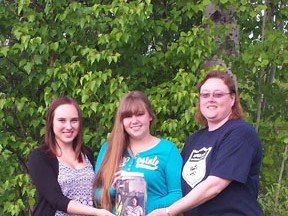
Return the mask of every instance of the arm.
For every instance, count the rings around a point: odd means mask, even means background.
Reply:
[[[104,157],[108,146],[107,142],[105,142],[101,147],[99,152],[97,158],[95,165],[95,173],[97,173],[99,169]]]
[[[97,174],[98,171],[100,167],[106,152],[108,144],[106,141],[102,146],[99,152],[95,165],[95,173]],[[102,189],[103,188],[96,188],[95,192],[94,193],[95,198],[97,202],[97,203],[101,203]],[[112,185],[110,188],[110,195],[111,197],[115,197],[116,191]]]
[[[68,213],[84,215],[95,216],[113,216],[114,214],[104,209],[99,209],[89,206],[84,205],[73,200],[71,200],[68,205],[67,211]]]
[[[165,164],[163,168],[164,170],[164,181],[160,187],[164,189],[160,189],[167,192],[164,196],[158,197],[156,202],[154,203],[154,207],[156,208],[169,206],[170,205],[182,197],[181,182],[181,170],[183,161],[178,149],[177,148],[175,144],[173,144],[173,145],[170,149],[170,150],[163,153],[165,158]]]
[[[104,157],[106,151],[107,145],[107,143],[104,143],[101,147],[96,160],[95,165],[95,173],[96,175],[100,167]],[[101,203],[102,189],[103,188],[96,188],[96,190],[94,192],[94,196],[97,202],[97,203]]]
[[[211,169],[208,177],[200,183],[185,196],[180,200],[176,202],[168,208],[172,216],[178,213],[183,212],[196,207],[215,197],[231,184],[232,180],[243,184],[247,181],[254,155],[259,154],[259,148],[261,150],[258,139],[255,140],[255,132],[252,131],[251,128],[242,124],[237,124],[226,135],[222,137],[218,152],[217,157]],[[156,211],[148,216],[161,215],[168,215],[164,208]],[[183,148],[182,154],[185,150]],[[245,158],[245,160],[241,159]]]
[[[150,214],[147,216],[167,216],[167,209],[169,209],[170,215],[176,215],[181,213],[198,206],[199,205],[213,198],[223,191],[231,182],[230,180],[224,179],[214,176],[208,176],[208,178],[199,184],[185,196],[179,200],[177,201],[168,208],[166,209],[164,208],[155,210]]]
[[[29,157],[28,165],[29,173],[33,183],[35,184],[37,190],[43,197],[52,207],[52,208],[56,210],[67,211],[67,207],[70,200],[69,198],[65,197],[62,193],[60,186],[57,180],[58,171],[57,170],[57,159],[53,158],[48,155],[42,150],[40,148],[33,150]]]
[[[34,184],[35,184],[36,188],[44,198],[54,209],[66,212],[75,214],[94,215],[107,215],[109,216],[114,215],[105,210],[98,209],[88,206],[82,204],[72,200],[64,196],[62,192],[59,184],[57,180],[57,172],[55,171],[55,167],[53,167],[53,158],[51,158],[46,154],[38,149],[35,151],[33,151],[29,157],[29,161],[28,165],[29,169],[29,173]]]
[[[223,191],[231,182],[231,180],[224,179],[214,176],[208,176],[207,179],[200,183],[184,197],[173,204],[169,207],[169,208],[171,215],[176,215],[182,212],[184,212],[201,204],[213,198]]]

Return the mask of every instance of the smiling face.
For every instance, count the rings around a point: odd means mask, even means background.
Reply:
[[[200,93],[200,110],[202,114],[207,120],[209,130],[214,130],[218,128],[224,124],[228,120],[230,115],[232,111],[232,107],[234,104],[235,98],[235,94],[230,94],[229,90],[227,86],[222,79],[216,78],[210,78],[201,86]]]
[[[150,135],[150,126],[152,119],[147,110],[146,110],[143,105],[143,108],[132,113],[123,118],[123,125],[125,130],[129,136],[130,138],[138,140],[144,139],[146,136]]]
[[[53,125],[53,131],[55,135],[55,139],[57,143],[61,146],[62,145],[72,145],[74,139],[77,137],[79,129],[80,124],[79,121],[79,116],[77,110],[74,105],[70,104],[64,104],[57,107],[54,112]]]

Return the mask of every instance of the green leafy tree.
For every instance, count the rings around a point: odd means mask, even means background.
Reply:
[[[257,127],[264,146],[264,157],[261,178],[261,202],[266,215],[280,215],[287,210],[287,191],[279,194],[279,190],[287,185],[287,151],[285,151],[287,144],[287,72],[287,3],[282,1],[270,2],[239,0],[192,1],[182,0],[161,1],[157,0],[120,0],[84,1],[60,0],[56,1],[8,0],[0,0],[0,7],[0,155],[0,215],[29,215],[35,202],[35,191],[27,172],[27,157],[31,151],[43,141],[45,117],[48,105],[58,95],[70,95],[78,101],[83,112],[84,122],[84,142],[94,150],[96,156],[101,145],[111,130],[118,101],[127,91],[136,89],[144,91],[151,100],[157,115],[157,121],[153,128],[153,134],[171,139],[181,149],[187,136],[200,127],[194,123],[193,118],[197,101],[196,83],[205,74],[204,63],[216,56],[232,66],[232,71],[238,76],[238,86],[249,121]],[[232,16],[239,27],[239,55],[229,55],[219,48],[219,41],[227,42],[227,35],[231,30],[231,25],[224,23],[216,27],[206,14],[208,8],[212,3],[223,11],[232,7],[234,11]],[[271,11],[270,17],[265,12]],[[271,188],[272,183],[277,186]]]

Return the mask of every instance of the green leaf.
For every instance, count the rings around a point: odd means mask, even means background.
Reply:
[[[219,1],[223,4],[225,4],[229,1],[227,0],[221,0]]]
[[[7,57],[7,54],[9,50],[9,47],[7,46],[2,46],[0,50],[0,53],[4,55],[4,57]]]
[[[50,49],[54,51],[57,51],[59,47],[59,43],[57,42],[52,43],[50,45]]]
[[[35,65],[31,62],[27,62],[25,66],[24,65],[24,70],[28,73],[26,74],[30,74],[33,66]]]

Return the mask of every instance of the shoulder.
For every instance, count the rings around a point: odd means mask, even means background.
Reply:
[[[180,154],[179,150],[175,143],[169,140],[161,138],[157,149],[165,154]]]
[[[244,127],[253,127],[251,124],[243,120],[239,119],[235,119],[233,120],[228,120],[226,124],[230,127],[239,127],[237,126]]]
[[[256,150],[260,152],[262,147],[261,141],[257,132],[253,125],[249,123],[242,120],[230,120],[225,126],[224,130],[223,131],[223,136],[222,136],[224,140],[230,140],[231,145],[233,144],[241,146],[246,149],[253,148],[258,149]]]
[[[238,133],[236,134],[240,134],[253,135],[258,136],[256,130],[253,125],[249,123],[242,120],[229,120],[224,126],[225,131],[234,131]]]
[[[53,155],[49,154],[45,149],[43,145],[42,145],[38,147],[34,149],[33,149],[28,158],[28,159],[32,160],[34,159],[38,159],[53,160],[57,158],[53,157]]]
[[[175,148],[176,146],[176,144],[175,143],[171,141],[166,139],[160,138],[159,145],[160,147],[168,149],[166,148]]]
[[[160,138],[160,142],[161,144],[170,145],[170,146],[175,145],[175,143],[169,140],[162,138]]]
[[[83,146],[84,150],[84,152],[89,158],[89,156],[93,156],[93,152],[91,148],[85,145]]]
[[[103,144],[102,145],[99,152],[98,152],[96,161],[95,168],[96,170],[99,169],[100,165],[101,164],[106,152],[108,144],[107,141]]]
[[[101,146],[100,150],[98,155],[102,155],[105,154],[106,151],[108,147],[108,143],[106,140]]]
[[[38,167],[46,167],[50,166],[54,168],[53,169],[57,170],[58,166],[58,161],[56,157],[46,151],[43,145],[32,150],[32,151],[28,157],[28,169],[31,170],[32,170]]]
[[[194,139],[200,136],[204,135],[208,133],[208,129],[209,128],[205,127],[203,128],[202,128],[196,131],[191,135],[187,137],[186,142],[189,142]]]
[[[102,144],[101,149],[106,150],[108,146],[108,142],[106,141]]]
[[[94,154],[91,148],[85,145],[83,146],[84,150],[84,154],[86,154],[89,160],[93,167],[94,167],[95,163],[94,165],[95,161],[94,158]]]

